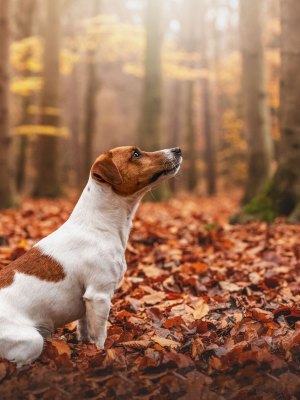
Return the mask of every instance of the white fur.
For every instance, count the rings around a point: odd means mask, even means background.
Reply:
[[[39,356],[43,347],[43,339],[51,337],[52,332],[58,327],[75,320],[79,320],[78,334],[80,339],[88,340],[98,344],[102,349],[106,338],[106,324],[109,313],[111,299],[126,270],[125,251],[133,217],[142,197],[149,187],[135,195],[124,197],[117,195],[109,185],[96,183],[91,176],[78,202],[68,220],[57,230],[36,244],[39,250],[44,254],[52,257],[63,266],[66,278],[58,282],[48,282],[26,274],[16,272],[13,284],[0,290],[0,356],[16,362],[19,366],[31,362]]]

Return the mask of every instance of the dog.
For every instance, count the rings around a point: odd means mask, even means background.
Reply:
[[[40,241],[25,254],[0,271],[0,356],[16,363],[18,367],[32,362],[39,357],[43,349],[45,339],[50,338],[55,329],[78,319],[77,335],[79,340],[95,343],[99,348],[104,348],[107,332],[106,326],[110,310],[111,298],[122,279],[126,270],[125,251],[133,218],[143,195],[160,182],[176,175],[180,168],[182,157],[180,147],[152,152],[146,152],[131,146],[115,148],[99,156],[94,163],[91,169],[88,182],[68,220],[54,232]]]

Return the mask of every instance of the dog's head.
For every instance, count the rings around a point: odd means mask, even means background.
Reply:
[[[149,189],[158,183],[175,175],[179,170],[182,159],[180,148],[174,148],[152,152],[148,152],[142,151],[136,147],[130,146],[125,146],[113,149],[99,156],[94,163],[91,169],[91,177],[99,184],[107,184],[111,185],[114,191],[120,195],[127,196]]]

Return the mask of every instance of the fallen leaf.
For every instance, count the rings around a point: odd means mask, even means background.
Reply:
[[[255,309],[252,309],[252,314],[253,318],[254,318],[259,321],[272,321],[274,317],[272,313],[268,311],[257,308],[253,308]]]
[[[184,321],[181,316],[177,316],[170,318],[166,320],[163,324],[164,327],[168,329],[175,326],[181,326],[179,325],[184,324]]]
[[[221,288],[222,289],[226,291],[233,292],[239,291],[240,289],[241,288],[237,285],[233,283],[226,281],[220,281],[219,284]]]
[[[180,346],[180,343],[176,341],[160,337],[161,336],[156,336],[151,337],[152,340],[160,345],[160,346],[165,347],[176,348]]]
[[[158,292],[148,295],[146,295],[141,299],[145,304],[150,305],[154,305],[161,302],[164,298],[165,300],[166,294],[163,292]]]
[[[195,309],[193,312],[193,317],[197,320],[201,319],[208,314],[209,310],[209,305],[201,300],[195,305]]]
[[[55,338],[51,340],[51,344],[55,347],[58,353],[58,355],[66,354],[67,355],[70,357],[71,353],[71,350],[69,346],[65,341],[59,339],[55,339]]]
[[[148,348],[151,344],[152,343],[151,340],[136,340],[134,341],[121,342],[117,344],[126,348],[130,348],[138,350],[142,350]]]

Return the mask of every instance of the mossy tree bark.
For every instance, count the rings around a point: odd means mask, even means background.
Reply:
[[[242,88],[243,96],[245,128],[248,144],[248,175],[245,193],[243,202],[246,202],[254,196],[261,190],[271,174],[272,148],[271,130],[267,94],[264,53],[262,35],[262,4],[261,0],[240,0],[240,22],[242,65]]]
[[[287,216],[291,222],[300,222],[300,111],[300,77],[299,73],[300,67],[300,2],[297,0],[281,0],[281,24],[282,28],[281,39],[281,57],[282,61],[281,70],[281,133],[278,168],[273,178],[259,194],[250,200],[241,213],[234,221],[242,222],[255,219],[266,220],[272,220],[278,215]]]
[[[300,220],[300,111],[300,77],[299,73],[300,67],[300,3],[296,0],[281,0],[281,24],[282,28],[281,45],[281,57],[282,61],[281,78],[281,137],[280,146],[279,165],[272,184],[272,194],[276,209],[277,214],[289,215],[291,219]]]
[[[40,125],[44,127],[60,128],[60,112],[59,89],[60,74],[59,69],[60,33],[60,0],[46,0],[46,22],[44,28],[43,83],[41,95],[40,114]],[[57,133],[53,135],[48,135],[44,133],[38,135],[35,151],[36,176],[32,195],[35,197],[56,197],[62,194],[61,183],[59,177],[59,129],[57,129]]]
[[[10,0],[0,0],[0,38],[1,42],[0,49],[0,208],[9,207],[13,205],[12,173],[10,169],[10,144],[11,140],[10,135],[9,104],[9,55],[10,33],[9,21],[10,17],[9,12]]]

